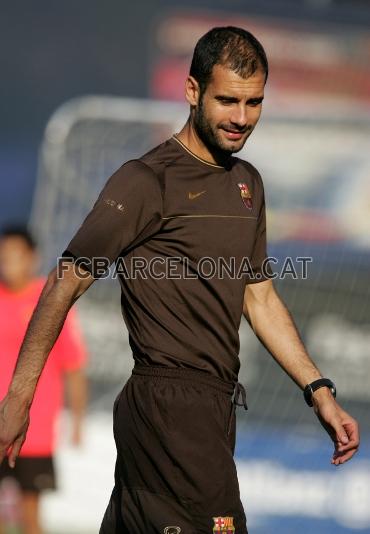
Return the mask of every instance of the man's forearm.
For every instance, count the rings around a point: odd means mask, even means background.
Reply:
[[[281,300],[271,285],[271,290],[267,293],[266,298],[260,299],[250,291],[248,297],[248,304],[245,306],[244,313],[247,319],[250,323],[255,333],[274,358],[280,365],[302,389],[310,382],[321,377],[321,373],[309,356],[305,348],[292,318],[288,310]]]
[[[40,298],[32,316],[21,347],[13,377],[8,394],[19,398],[20,402],[29,405],[32,401],[37,383],[50,352],[60,333],[69,310],[76,300],[93,281],[92,277],[86,280],[79,280],[75,275],[74,266],[70,265],[69,270],[65,272],[63,279],[58,279],[56,269],[51,272],[41,294]]]
[[[48,356],[63,326],[66,317],[70,308],[73,303],[72,295],[67,295],[63,287],[50,275],[44,287],[27,329],[20,351],[13,377],[9,390],[9,394],[19,397],[25,404],[31,404],[37,383]]]

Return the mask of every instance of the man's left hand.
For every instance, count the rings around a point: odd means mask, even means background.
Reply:
[[[321,388],[313,393],[313,408],[321,424],[328,433],[334,444],[334,452],[332,458],[331,463],[335,465],[339,465],[351,459],[358,450],[360,440],[359,433],[359,429],[357,421],[341,408],[327,388]]]

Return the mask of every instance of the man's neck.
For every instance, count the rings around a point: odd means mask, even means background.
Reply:
[[[198,157],[210,163],[217,165],[224,166],[229,160],[229,156],[218,154],[213,151],[206,146],[197,134],[189,118],[180,132],[176,134],[176,138],[190,151]]]

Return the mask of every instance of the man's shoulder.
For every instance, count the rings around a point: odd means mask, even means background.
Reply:
[[[168,139],[142,155],[139,159],[141,162],[149,167],[159,176],[169,164],[173,162],[176,156],[176,149],[170,139]]]
[[[151,179],[156,181],[160,188],[163,197],[165,190],[165,175],[167,167],[173,164],[177,156],[174,144],[170,142],[170,139],[168,139],[150,150],[137,159],[127,163],[134,166],[135,164],[137,169],[141,169],[141,173],[144,173],[146,176],[151,175]]]
[[[234,166],[240,173],[245,175],[251,177],[254,182],[261,187],[263,187],[263,181],[260,173],[256,167],[250,162],[245,160],[238,157],[233,156],[234,162]]]
[[[126,161],[122,165],[116,172],[121,175],[134,176],[138,177],[143,176],[144,178],[152,176],[158,176],[162,173],[165,166],[173,160],[173,148],[168,139],[167,140],[137,158]]]
[[[246,172],[257,176],[260,177],[260,174],[257,168],[251,163],[250,162],[239,157],[233,156],[233,158],[235,161],[234,166],[236,165],[242,169]]]
[[[158,178],[158,174],[154,168],[141,158],[129,160],[122,164],[120,168],[112,175],[109,181],[110,183],[110,187],[114,189],[120,190],[124,187],[129,189],[146,188],[158,187],[159,180]]]

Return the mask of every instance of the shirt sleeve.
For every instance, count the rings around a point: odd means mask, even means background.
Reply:
[[[255,238],[252,255],[250,259],[250,263],[252,271],[252,276],[248,277],[246,281],[247,284],[256,283],[270,279],[273,273],[267,259],[268,258],[267,251],[266,224],[266,213],[264,189],[262,179],[258,172],[256,171],[259,184],[260,194],[260,207],[258,215]]]
[[[105,265],[106,269],[119,257],[123,255],[160,229],[162,217],[162,193],[158,178],[151,168],[139,160],[133,160],[126,163],[109,178],[92,209],[63,253],[63,257],[72,257],[77,262],[82,264],[94,277],[98,277],[95,272],[94,265]]]

